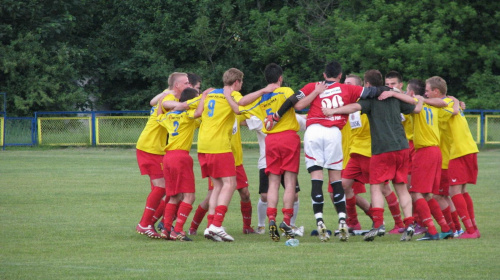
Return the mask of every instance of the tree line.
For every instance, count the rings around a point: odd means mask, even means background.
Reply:
[[[114,110],[147,110],[150,98],[167,87],[167,76],[174,71],[198,73],[203,79],[203,87],[222,87],[222,72],[231,67],[237,67],[245,73],[242,94],[250,92],[264,86],[263,70],[266,64],[274,62],[283,66],[286,85],[298,90],[308,82],[320,80],[326,62],[337,59],[343,66],[345,74],[355,73],[360,74],[369,69],[378,69],[384,74],[391,70],[400,71],[405,81],[414,78],[424,79],[438,74],[448,82],[449,94],[466,101],[468,109],[500,109],[500,1],[448,1],[424,0],[420,1],[360,0],[347,1],[331,0],[286,0],[282,1],[260,0],[255,1],[235,0],[153,0],[145,1],[123,0],[3,0],[0,9],[0,92],[7,92],[7,113],[14,116],[31,116],[34,111],[64,111],[105,109]]]

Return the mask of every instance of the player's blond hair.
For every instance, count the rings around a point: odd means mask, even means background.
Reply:
[[[346,80],[347,78],[351,78],[355,79],[356,83],[356,85],[361,86],[363,86],[363,82],[361,78],[357,75],[353,74],[350,74],[346,76]]]
[[[447,93],[447,85],[446,81],[442,78],[438,76],[434,76],[432,77],[427,79],[426,82],[431,88],[431,90],[437,89],[439,90],[441,94],[446,95]]]
[[[234,82],[239,81],[243,81],[243,76],[244,76],[243,72],[238,69],[234,68],[229,68],[223,75],[223,80],[224,86],[230,86],[234,84]]]
[[[173,73],[169,75],[168,81],[168,85],[169,89],[173,89],[175,83],[180,77],[185,76],[187,77],[187,73],[179,72],[173,72]]]

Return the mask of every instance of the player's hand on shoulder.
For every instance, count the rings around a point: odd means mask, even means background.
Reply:
[[[392,91],[386,91],[382,92],[378,98],[378,100],[384,100],[390,97],[394,96],[395,92],[395,91],[390,90]]]
[[[328,87],[325,81],[321,81],[321,82],[316,83],[315,90],[313,91],[317,94],[320,94],[324,92]]]
[[[263,90],[263,93],[268,93],[272,92],[278,88],[279,88],[279,85],[275,83],[270,83],[272,84],[268,84]]]

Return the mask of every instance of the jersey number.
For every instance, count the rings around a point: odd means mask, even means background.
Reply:
[[[341,96],[339,95],[334,95],[333,94],[332,99],[327,99],[329,98],[322,99],[321,104],[322,102],[322,108],[326,108],[330,109],[331,108],[335,108],[340,107],[344,105],[344,103]]]
[[[427,124],[433,125],[433,113],[431,109],[426,107],[424,107],[424,108],[426,115],[426,120]]]
[[[210,117],[213,117],[214,114],[215,100],[211,100],[208,102],[208,106],[207,106],[209,110],[208,112],[208,116]]]
[[[179,123],[178,121],[174,121],[174,123],[173,123],[175,130],[174,128],[174,133],[170,134],[173,136],[177,136],[179,133],[177,131],[179,127]]]

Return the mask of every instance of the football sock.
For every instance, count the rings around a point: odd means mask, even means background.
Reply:
[[[227,206],[223,205],[218,205],[217,207],[216,205],[215,212],[213,221],[213,225],[217,227],[221,227],[226,213],[227,211]]]
[[[183,230],[184,225],[189,215],[192,210],[192,205],[184,202],[181,202],[178,208],[177,214],[177,218],[174,230],[177,232],[182,232]]]
[[[151,223],[153,226],[163,215],[163,213],[165,209],[166,199],[165,195],[160,202],[160,203],[155,212],[152,218]]]
[[[450,227],[448,225],[440,207],[439,203],[433,198],[432,198],[427,202],[428,204],[432,215],[441,228],[441,232],[448,232],[450,231]]]
[[[475,232],[473,225],[468,212],[467,205],[463,196],[461,193],[455,195],[451,198],[459,216],[466,229],[467,233],[471,234]]]
[[[472,223],[475,230],[477,230],[477,227],[475,219],[474,208],[472,199],[468,192],[466,192],[462,194],[462,195],[466,203],[468,212]]]
[[[452,231],[455,231],[455,227],[453,219],[451,214],[451,210],[450,206],[449,206],[442,210],[442,212],[444,217],[448,225]]]
[[[282,210],[283,216],[284,214],[283,221],[288,225],[290,225],[290,220],[294,213],[293,210],[293,208],[283,208]]]
[[[176,215],[177,205],[178,204],[166,203],[165,209],[163,217],[164,228],[169,232],[171,231],[171,229],[174,217]]]
[[[339,217],[339,220],[345,220],[346,216],[346,202],[344,189],[343,189],[341,181],[335,181],[330,183],[333,190],[333,201],[334,205]]]
[[[214,214],[210,214],[208,215],[207,216],[207,228],[211,225],[213,224],[214,216]]]
[[[259,197],[259,201],[257,206],[258,216],[258,226],[260,227],[265,226],[265,222],[267,215],[267,202],[263,202]]]
[[[403,220],[404,226],[406,228],[411,225],[414,224],[415,220],[413,216],[409,216],[411,217],[408,217]]]
[[[271,221],[276,221],[277,209],[278,208],[274,208],[268,207],[266,212],[267,214],[268,220]]]
[[[207,212],[208,212],[208,209],[205,209],[201,207],[201,205],[200,204],[195,212],[190,228],[194,229],[194,230],[198,229],[198,228]]]
[[[299,210],[300,202],[300,200],[298,200],[294,202],[293,209],[293,215],[290,220],[290,224],[291,226],[295,226],[296,224],[297,215]]]
[[[415,203],[416,209],[418,213],[420,219],[423,224],[427,229],[429,234],[434,235],[438,233],[436,228],[434,225],[429,206],[426,200],[422,198],[415,201]]]
[[[457,211],[456,210],[452,212],[451,211],[451,216],[453,220],[455,227],[455,231],[457,231],[461,230],[461,225],[459,216]]]
[[[388,204],[389,209],[395,222],[395,225],[400,228],[404,228],[404,224],[401,217],[400,206],[397,198],[394,192],[392,191],[389,195],[385,196],[385,198]]]
[[[247,201],[249,202],[240,202],[241,214],[242,212],[243,226],[245,228],[249,228],[251,227],[252,215],[252,206],[251,201]]]
[[[150,193],[147,198],[146,203],[145,209],[142,217],[140,223],[141,226],[144,227],[151,225],[152,218],[156,211],[156,210],[165,194],[165,188],[157,187],[153,187]]]
[[[311,180],[312,184],[311,194],[313,210],[313,211],[315,215],[317,223],[318,222],[323,220],[322,217],[324,201],[323,192],[322,188],[323,182],[322,180]]]
[[[384,224],[384,219],[383,215],[384,209],[382,208],[371,208],[372,217],[374,225],[373,224],[373,228],[377,228]]]
[[[348,220],[348,224],[351,225],[355,225],[359,222],[357,217],[356,204],[356,196],[352,196],[354,197],[348,198],[346,200],[346,208]]]

